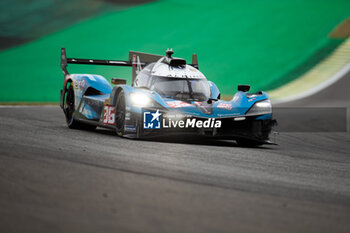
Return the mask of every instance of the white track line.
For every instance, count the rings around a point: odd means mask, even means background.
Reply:
[[[294,101],[311,96],[330,86],[345,76],[350,70],[350,63],[349,63],[346,65],[336,73],[328,79],[313,88],[310,89],[302,93],[298,94],[288,97],[282,99],[272,100],[273,105],[274,104],[277,104],[289,102]]]
[[[289,102],[298,100],[304,98],[308,97],[330,86],[345,76],[350,70],[350,63],[346,65],[336,73],[330,78],[316,86],[316,87],[310,89],[302,93],[294,95],[290,97],[287,97],[282,99],[272,100],[272,104],[277,104]],[[35,107],[39,107],[37,106],[46,107],[58,107],[58,105],[0,105],[0,108],[16,108]]]

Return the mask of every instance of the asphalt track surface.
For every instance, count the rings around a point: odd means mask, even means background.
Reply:
[[[265,146],[261,148],[240,148],[233,141],[217,141],[188,138],[177,138],[148,141],[130,140],[117,137],[111,131],[99,129],[94,132],[71,130],[66,127],[63,114],[57,106],[45,107],[0,107],[0,232],[255,232],[350,232],[350,136],[348,132],[318,133],[281,133],[277,138],[278,146]],[[284,106],[349,106],[350,100],[348,93],[350,74],[329,88],[311,97]]]

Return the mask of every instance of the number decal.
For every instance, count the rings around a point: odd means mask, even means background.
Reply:
[[[107,106],[104,107],[104,114],[103,123],[106,124],[114,125],[115,123],[115,107],[107,105]]]
[[[108,124],[113,124],[111,125],[115,124],[115,107],[110,107],[109,110]]]
[[[107,124],[108,118],[107,120],[108,110],[108,106],[104,106],[104,114],[103,123],[106,124]]]

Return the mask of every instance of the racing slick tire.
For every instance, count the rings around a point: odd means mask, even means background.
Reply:
[[[247,139],[239,138],[241,139],[236,139],[236,142],[238,146],[243,147],[257,147],[263,145],[263,143],[256,141]]]
[[[69,128],[74,129],[93,130],[98,126],[86,124],[78,121],[75,119],[74,118],[75,104],[74,91],[72,83],[71,82],[67,85],[69,85],[68,89],[66,89],[64,106],[64,110],[66,121],[67,124]]]
[[[121,89],[117,95],[116,99],[115,112],[115,116],[116,132],[118,136],[123,136],[124,134],[125,116],[126,110],[125,95],[123,90]]]

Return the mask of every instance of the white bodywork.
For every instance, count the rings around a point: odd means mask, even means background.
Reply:
[[[175,67],[161,62],[157,62],[154,66],[151,72],[152,75],[179,78],[191,78],[206,79],[206,78],[200,71],[193,67],[189,65]]]

